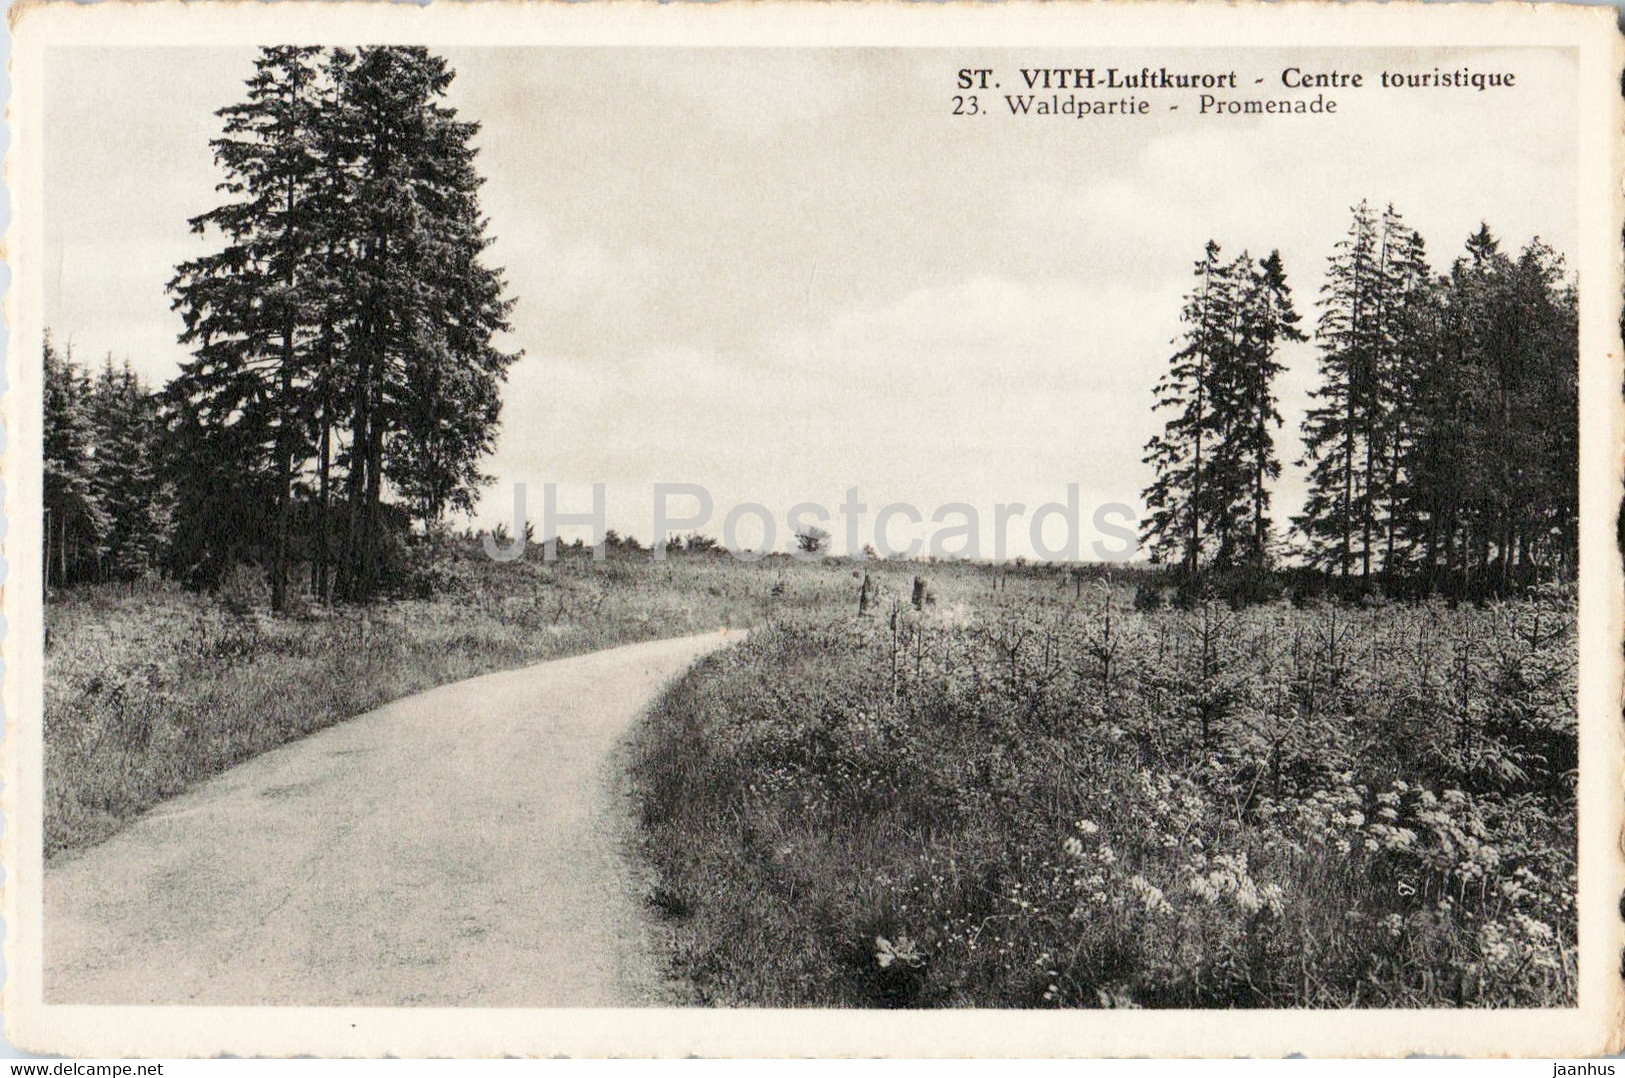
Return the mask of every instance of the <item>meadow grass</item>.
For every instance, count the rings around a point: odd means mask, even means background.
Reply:
[[[493,563],[465,545],[441,558],[423,595],[360,608],[310,606],[271,618],[259,583],[201,596],[169,585],[113,585],[57,592],[46,606],[45,843],[49,856],[97,842],[158,801],[255,754],[422,688],[485,672],[642,640],[729,627],[756,627],[745,644],[707,657],[665,693],[635,735],[632,775],[644,851],[656,873],[650,904],[671,923],[672,966],[704,1003],[792,1006],[1564,1006],[1575,999],[1574,596],[1560,589],[1494,603],[1164,605],[1162,593],[1135,574],[1077,576],[1062,569],[774,559],[752,564],[709,555]],[[926,602],[911,604],[916,576],[927,586]]]
[[[244,573],[213,596],[162,583],[114,584],[56,590],[46,605],[44,748],[45,846],[47,857],[100,841],[148,807],[251,756],[413,692],[478,674],[645,640],[754,624],[775,608],[786,609],[798,602],[769,570],[707,556],[680,557],[652,565],[645,554],[595,562],[579,551],[546,565],[537,556],[509,564],[492,563],[470,544],[452,544],[437,559],[432,597],[395,599],[364,608],[304,605],[287,616],[272,617],[265,608],[264,582]]]
[[[1229,607],[1209,601],[1181,609],[1138,610],[1133,589],[1036,571],[1017,575],[922,567],[936,601],[914,610],[902,570],[885,575],[874,617],[857,618],[847,605],[776,614],[742,646],[710,656],[673,686],[641,731],[633,773],[647,855],[660,873],[653,904],[673,924],[673,967],[710,1004],[770,1006],[1267,1007],[1572,1006],[1575,989],[1575,658],[1573,593],[1557,590],[1506,602]]]

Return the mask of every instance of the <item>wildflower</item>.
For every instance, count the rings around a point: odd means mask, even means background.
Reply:
[[[1069,837],[1063,844],[1063,848],[1068,855],[1074,858],[1081,859],[1084,857],[1084,848],[1082,843],[1077,837]]]
[[[895,963],[912,968],[916,968],[923,964],[924,958],[913,941],[905,934],[900,934],[895,942],[877,934],[875,941],[875,958],[880,968],[885,969],[889,968]]]
[[[1080,819],[1076,825],[1077,830],[1082,834],[1087,835],[1096,835],[1099,831],[1099,826],[1092,821],[1087,819]]]
[[[1096,986],[1095,991],[1098,1002],[1103,1009],[1137,1009],[1138,1005],[1133,1000],[1125,988],[1112,987],[1109,991]]]
[[[1129,881],[1130,886],[1135,892],[1147,913],[1170,913],[1174,912],[1163,891],[1151,883],[1143,876],[1136,874]]]
[[[1384,828],[1379,832],[1384,849],[1392,851],[1407,850],[1415,845],[1417,836],[1415,832],[1407,828]]]
[[[1479,944],[1481,953],[1486,963],[1493,966],[1507,964],[1513,957],[1513,951],[1500,924],[1492,921],[1485,924],[1479,932]]]
[[[1525,914],[1519,913],[1514,915],[1516,921],[1525,935],[1536,941],[1548,941],[1554,938],[1554,932],[1550,925],[1537,921]]]

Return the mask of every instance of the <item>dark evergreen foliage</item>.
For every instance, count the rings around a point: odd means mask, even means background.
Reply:
[[[1193,577],[1206,567],[1266,569],[1271,559],[1270,483],[1280,474],[1273,433],[1282,423],[1272,382],[1283,368],[1276,357],[1281,344],[1303,338],[1278,252],[1257,264],[1246,252],[1230,262],[1220,261],[1220,247],[1210,240],[1194,270],[1199,282],[1188,297],[1183,315],[1187,328],[1182,345],[1157,388],[1156,409],[1173,411],[1162,432],[1148,443],[1146,461],[1154,465],[1157,475],[1143,497],[1153,513],[1145,523],[1143,537],[1150,544],[1153,562],[1178,560],[1187,576]]]
[[[1332,257],[1319,331],[1322,385],[1303,427],[1312,489],[1297,524],[1312,565],[1396,591],[1496,592],[1573,573],[1578,517],[1578,371],[1575,291],[1556,253],[1536,239],[1515,259],[1504,254],[1487,226],[1480,228],[1443,278],[1431,275],[1422,240],[1391,207],[1377,220],[1364,203],[1356,207],[1349,235]]]
[[[47,585],[93,578],[105,550],[111,524],[99,497],[100,475],[95,453],[95,434],[89,404],[90,388],[88,378],[67,353],[59,349],[47,333],[43,348],[43,547]]]
[[[1443,278],[1433,275],[1422,238],[1391,205],[1380,214],[1362,202],[1329,260],[1316,331],[1320,380],[1302,427],[1310,491],[1292,530],[1303,563],[1339,579],[1338,594],[1363,593],[1379,586],[1396,595],[1498,593],[1572,575],[1576,561],[1578,513],[1578,390],[1576,292],[1559,256],[1537,238],[1513,258],[1483,226]],[[1182,315],[1186,330],[1156,391],[1155,408],[1173,413],[1144,458],[1157,472],[1143,496],[1150,511],[1143,533],[1154,561],[1178,565],[1191,594],[1205,593],[1216,580],[1271,567],[1270,485],[1280,474],[1272,433],[1282,424],[1272,387],[1282,343],[1304,340],[1278,253],[1256,264],[1245,254],[1227,263],[1210,241]]]
[[[157,399],[127,365],[115,368],[110,356],[97,376],[93,378],[47,336],[43,346],[44,416],[44,541],[45,583],[49,586],[91,581],[132,580],[156,572],[173,536],[174,492],[161,468],[163,427]]]
[[[193,230],[222,238],[220,251],[180,266],[171,287],[194,357],[167,389],[186,538],[176,550],[176,569],[209,583],[237,561],[266,565],[275,609],[285,606],[294,562],[309,562],[311,588],[319,598],[369,599],[378,589],[384,552],[399,544],[399,514],[385,511],[385,496],[398,498],[413,519],[431,525],[449,510],[468,510],[485,477],[478,464],[493,446],[500,410],[499,384],[516,356],[493,346],[512,309],[500,272],[483,265],[487,222],[479,211],[473,124],[461,121],[443,99],[454,74],[442,59],[414,46],[335,50],[280,45],[262,50],[244,102],[221,110],[225,132],[213,145],[228,202],[192,221]]]

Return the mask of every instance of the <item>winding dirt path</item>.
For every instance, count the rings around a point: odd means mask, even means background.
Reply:
[[[622,738],[662,685],[701,655],[742,635],[717,633],[627,646],[455,683],[404,699],[253,759],[160,806],[108,841],[53,864],[45,877],[45,998],[50,1003],[563,1006],[623,1006],[674,1002],[653,955],[653,927],[624,848],[631,824],[623,779]]]

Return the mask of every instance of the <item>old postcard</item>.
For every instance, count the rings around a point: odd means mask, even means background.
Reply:
[[[1612,10],[1545,5],[214,5],[37,3],[14,15],[5,463],[5,1023],[24,1048],[78,1055],[1595,1055],[1620,1043],[1621,867],[1621,48]]]

